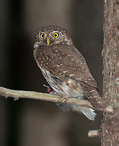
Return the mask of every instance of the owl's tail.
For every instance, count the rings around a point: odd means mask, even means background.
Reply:
[[[96,115],[96,114],[93,109],[86,107],[75,105],[73,105],[65,103],[64,104],[60,103],[56,103],[56,104],[61,110],[66,111],[71,111],[80,112],[84,114],[89,120],[93,120],[94,122]]]
[[[95,108],[96,109],[98,110],[99,108],[100,110],[103,109],[107,107],[107,103],[103,100],[105,99],[102,99],[102,98],[97,91],[96,88],[92,87],[87,86],[89,87],[83,86],[82,85],[84,92],[85,96],[87,97],[89,101]]]
[[[73,105],[72,110],[78,112],[82,112],[89,120],[93,120],[94,122],[96,115],[96,114],[93,109],[86,107],[81,106]]]

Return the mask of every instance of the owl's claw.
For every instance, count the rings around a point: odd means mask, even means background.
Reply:
[[[61,96],[59,100],[59,102],[67,102],[69,98],[68,96]]]

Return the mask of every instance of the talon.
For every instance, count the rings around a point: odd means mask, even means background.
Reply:
[[[68,96],[60,96],[62,97],[58,100],[61,102],[67,102],[69,98]]]

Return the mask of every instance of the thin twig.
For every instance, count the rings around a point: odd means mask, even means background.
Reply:
[[[101,130],[90,130],[88,133],[88,137],[100,137],[101,135]]]

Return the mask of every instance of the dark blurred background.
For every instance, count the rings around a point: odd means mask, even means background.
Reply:
[[[31,90],[35,91],[46,92],[47,88],[43,87],[43,84],[47,84],[35,62],[33,56],[34,35],[37,28],[46,25],[52,24],[61,26],[67,29],[71,35],[75,45],[78,48],[85,58],[89,67],[91,72],[96,80],[98,84],[100,95],[102,90],[102,62],[101,53],[103,45],[103,0],[33,0],[1,0],[0,9],[1,9],[0,16],[1,17],[0,24],[0,86],[18,90]],[[55,103],[40,101],[36,100],[20,99],[17,101],[15,101],[11,98],[5,99],[4,97],[0,97],[0,146],[99,146],[101,141],[97,138],[88,138],[87,134],[89,130],[100,129],[101,119],[102,116],[100,112],[97,112],[97,116],[94,122],[90,121],[82,115],[74,112],[63,112],[59,110]]]

